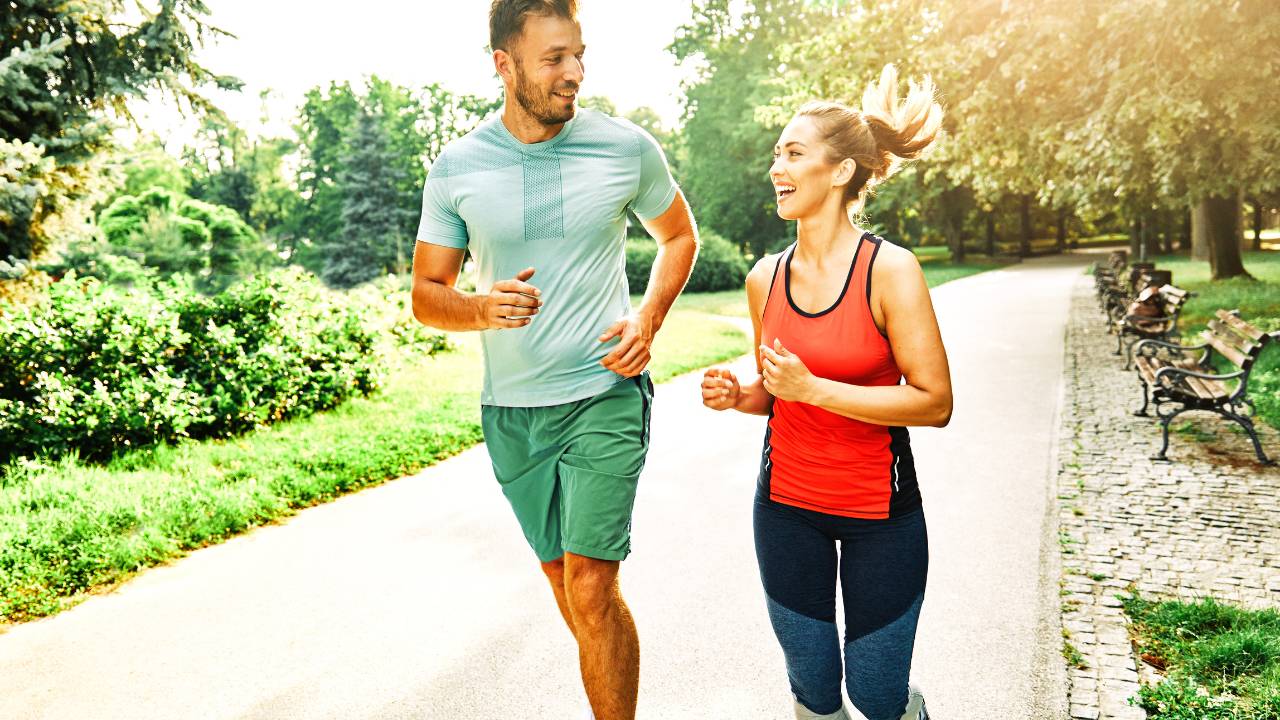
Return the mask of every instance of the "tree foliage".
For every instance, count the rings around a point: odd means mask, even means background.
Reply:
[[[235,89],[239,81],[215,75],[195,61],[193,51],[205,38],[221,32],[206,23],[207,7],[199,0],[165,0],[128,6],[142,16],[137,22],[128,21],[124,0],[81,0],[69,3],[51,3],[40,0],[13,0],[0,18],[0,144],[0,257],[37,258],[47,251],[55,240],[77,230],[91,207],[109,188],[111,177],[103,172],[104,152],[111,147],[109,118],[129,119],[128,102],[156,89],[199,113],[215,111],[199,90],[206,86]]]

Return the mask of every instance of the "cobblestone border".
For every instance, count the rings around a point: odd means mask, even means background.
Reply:
[[[1070,717],[1074,720],[1145,720],[1146,712],[1130,703],[1142,684],[1159,681],[1154,669],[1134,657],[1127,620],[1118,597],[1135,589],[1146,597],[1192,599],[1209,596],[1251,607],[1273,607],[1280,603],[1280,470],[1256,464],[1247,439],[1213,416],[1194,413],[1176,421],[1170,449],[1171,464],[1150,461],[1160,441],[1156,421],[1131,415],[1141,402],[1140,387],[1133,371],[1124,371],[1095,300],[1091,278],[1082,275],[1073,291],[1067,331],[1063,406],[1059,430],[1057,490],[1062,572],[1063,655],[1068,667]],[[1269,427],[1259,427],[1268,452],[1280,452],[1278,433]]]

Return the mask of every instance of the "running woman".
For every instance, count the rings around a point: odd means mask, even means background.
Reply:
[[[935,140],[943,115],[927,77],[899,101],[897,71],[889,65],[863,95],[861,111],[837,103],[815,102],[803,106],[782,132],[770,171],[781,218],[798,221],[798,241],[780,254],[760,259],[746,281],[757,346],[757,378],[743,385],[729,369],[708,369],[700,386],[705,406],[769,416],[754,506],[754,540],[771,623],[783,651],[798,719],[848,719],[841,692],[842,679],[853,706],[868,720],[927,719],[922,696],[908,685],[916,628],[924,594],[928,561],[926,526],[906,426],[946,426],[953,408],[947,358],[923,274],[913,254],[857,227],[854,220],[871,188],[890,177],[900,161],[919,157]],[[835,610],[837,576],[845,605],[843,664]]]
[[[638,480],[648,451],[653,385],[645,371],[653,339],[689,275],[698,247],[693,219],[654,139],[634,124],[575,106],[584,73],[584,47],[574,0],[494,0],[489,13],[494,64],[507,92],[504,111],[445,148],[429,173],[414,260],[413,310],[419,322],[448,331],[480,330],[485,364],[481,423],[495,475],[548,579],[562,617],[578,643],[580,672],[591,707],[599,720],[633,720],[637,702],[639,650],[636,628],[618,587],[619,564],[630,552],[630,523]],[[624,230],[629,207],[660,245],[644,302],[632,312],[624,268]],[[477,294],[462,293],[454,288],[467,249],[478,263]]]

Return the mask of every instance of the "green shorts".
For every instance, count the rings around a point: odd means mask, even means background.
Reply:
[[[653,385],[647,373],[621,381],[596,396],[565,404],[542,407],[482,406],[482,426],[494,472],[532,549],[542,563],[562,557],[565,551],[603,560],[623,560],[630,551],[630,525],[639,475],[643,469],[648,448]]]

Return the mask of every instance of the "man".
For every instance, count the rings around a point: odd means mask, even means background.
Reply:
[[[630,521],[638,478],[647,452],[653,387],[645,371],[653,338],[687,280],[698,250],[696,229],[683,197],[669,174],[663,154],[651,137],[633,124],[576,107],[585,51],[574,0],[494,0],[489,16],[493,61],[507,92],[503,112],[445,148],[429,172],[414,262],[413,310],[421,323],[448,331],[481,330],[485,364],[481,420],[495,475],[547,577],[561,614],[578,643],[581,674],[590,705],[599,720],[632,720],[637,700],[639,653],[637,632],[617,583],[619,564],[630,551]],[[624,269],[624,230],[629,207],[660,245],[644,302],[632,313]],[[477,294],[465,294],[453,288],[467,248],[477,261]]]

